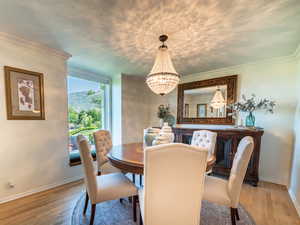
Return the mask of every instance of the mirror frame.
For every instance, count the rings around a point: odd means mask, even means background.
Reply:
[[[212,118],[214,117],[206,118],[188,118],[184,117],[184,90],[187,90],[206,87],[215,86],[227,85],[227,105],[231,104],[235,102],[237,97],[237,81],[238,75],[232,75],[228,76],[210,79],[186,83],[179,84],[178,87],[177,111],[177,124],[206,124],[229,125],[234,125],[235,121],[232,117],[227,114],[232,111],[227,109],[226,112],[226,117],[220,118]]]

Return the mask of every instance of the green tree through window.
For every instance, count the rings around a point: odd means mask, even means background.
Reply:
[[[70,140],[75,139],[78,134],[82,134],[88,137],[90,142],[93,144],[93,136],[92,134],[95,130],[103,128],[104,123],[103,119],[104,109],[103,105],[104,101],[105,84],[98,83],[98,89],[95,90],[93,89],[82,91],[73,92],[69,93],[68,119],[69,121],[69,132]],[[72,145],[70,142],[70,151],[74,150]]]

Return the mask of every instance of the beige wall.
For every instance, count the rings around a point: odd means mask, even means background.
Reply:
[[[135,76],[122,74],[122,144],[126,143],[141,142],[143,141],[143,129],[149,126],[149,116],[148,114],[150,106],[150,97],[151,95],[150,90],[146,89],[145,81],[144,77],[140,76]]]
[[[294,128],[295,134],[295,139],[294,148],[293,161],[291,173],[291,182],[289,190],[291,196],[294,202],[298,212],[298,213],[300,217],[300,54],[298,55],[297,64],[297,77],[298,75],[297,84],[297,94],[298,100],[297,109],[295,115],[295,124]]]
[[[66,74],[67,76],[66,57],[55,53],[51,50],[39,45],[22,40],[7,38],[0,36],[0,86],[0,136],[1,142],[0,153],[1,157],[0,168],[0,202],[5,201],[56,186],[82,177],[81,166],[73,167],[69,167],[68,142],[67,103]],[[39,72],[44,73],[45,97],[45,111],[46,120],[42,121],[26,120],[6,120],[6,111],[4,77],[3,66],[6,65]],[[10,189],[8,182],[14,183],[15,187]]]

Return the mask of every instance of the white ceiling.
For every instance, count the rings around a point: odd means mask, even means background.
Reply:
[[[275,57],[289,55],[293,53],[300,42],[300,0],[294,0],[148,0],[8,0],[0,0],[0,31],[15,34],[31,40],[40,42],[55,48],[61,49],[73,55],[70,61],[70,65],[107,75],[114,75],[122,72],[130,74],[137,74],[144,75],[149,72],[153,64],[156,51],[159,45],[158,36],[163,33],[169,34],[168,44],[174,65],[178,72],[183,75]]]

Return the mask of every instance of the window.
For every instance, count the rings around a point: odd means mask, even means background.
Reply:
[[[70,161],[71,165],[80,163],[80,159],[77,142],[77,135],[81,134],[87,137],[89,141],[92,146],[94,145],[93,132],[99,129],[109,129],[109,113],[108,115],[109,107],[108,102],[109,90],[110,86],[109,84],[98,81],[83,79],[80,77],[68,76],[68,111],[69,133],[69,145]],[[92,151],[93,155],[96,154]]]

